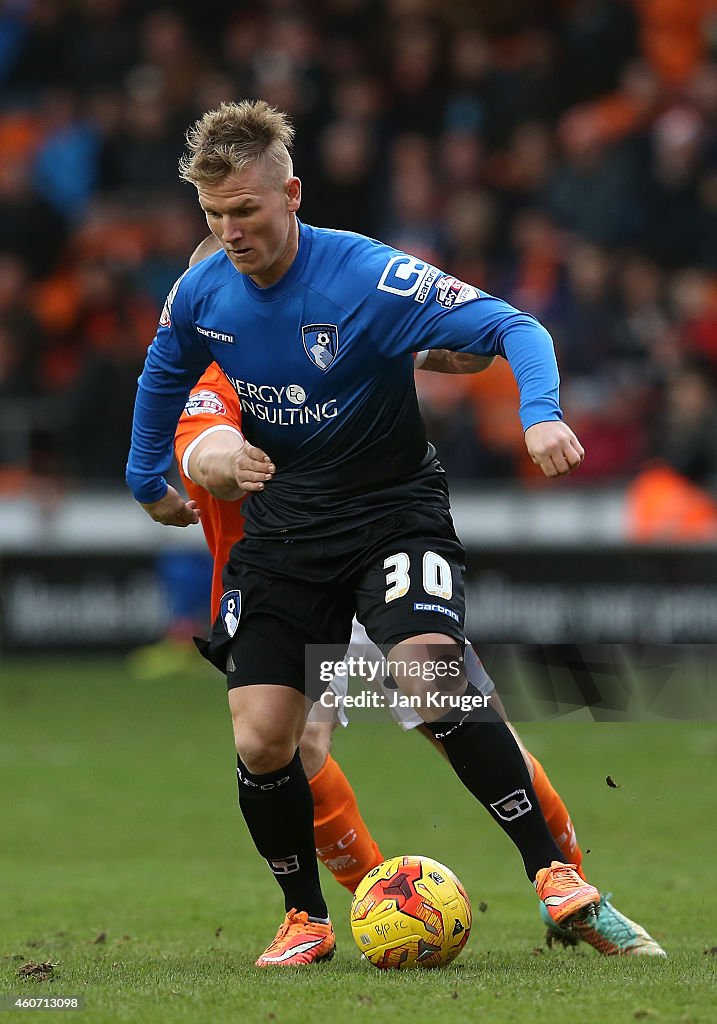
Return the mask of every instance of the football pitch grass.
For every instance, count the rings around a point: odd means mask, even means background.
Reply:
[[[670,960],[600,957],[586,945],[574,950],[546,949],[535,897],[510,842],[454,780],[450,770],[419,735],[404,736],[390,723],[360,722],[336,735],[334,752],[354,784],[364,814],[385,854],[421,853],[448,864],[464,882],[474,907],[474,933],[458,962],[441,971],[379,972],[361,959],[348,929],[349,895],[324,873],[324,886],[337,933],[338,953],[331,963],[308,969],[255,970],[252,961],[273,936],[283,914],[278,888],[253,848],[236,805],[233,746],[222,680],[199,664],[178,681],[140,683],[129,679],[122,659],[58,660],[0,662],[0,997],[82,996],[85,1009],[65,1012],[80,1022],[276,1022],[451,1022],[462,1021],[600,1024],[643,1020],[703,1024],[717,1020],[717,902],[715,888],[717,726],[712,723],[650,722],[639,724],[543,723],[521,726],[523,737],[542,762],[572,811],[591,881],[614,894],[614,905],[644,924],[669,952]],[[56,964],[49,981],[17,975],[28,961]],[[36,1018],[38,1010],[1,1010],[0,1020]]]

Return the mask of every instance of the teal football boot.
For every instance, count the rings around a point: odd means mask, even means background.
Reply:
[[[588,921],[578,922],[569,930],[561,928],[554,923],[544,905],[540,905],[541,918],[548,929],[546,939],[548,947],[558,942],[565,946],[573,946],[582,940],[597,949],[602,955],[651,956],[667,957],[666,951],[641,926],[618,911],[610,902],[611,893],[602,894],[596,917]]]

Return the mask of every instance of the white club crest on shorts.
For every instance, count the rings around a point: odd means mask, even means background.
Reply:
[[[311,324],[302,326],[302,339],[304,348],[308,357],[322,371],[326,371],[336,358],[338,347],[338,326],[331,324]]]
[[[238,590],[232,590],[224,594],[221,599],[220,606],[220,617],[227,635],[232,639],[238,629],[241,612],[241,592]]]

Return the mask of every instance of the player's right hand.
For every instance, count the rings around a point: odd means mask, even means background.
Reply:
[[[545,421],[534,424],[527,429],[524,436],[527,449],[533,462],[540,467],[546,477],[553,477],[566,475],[578,469],[582,463],[585,455],[584,449],[576,436],[567,424],[562,421]]]
[[[142,504],[143,508],[154,521],[164,525],[179,527],[185,527],[199,523],[200,514],[196,501],[186,501],[173,486],[168,486],[166,494],[160,499],[152,503]]]
[[[246,492],[261,491],[264,487],[265,483],[269,482],[277,470],[269,456],[262,450],[246,442],[232,454],[231,461],[232,475],[239,487]]]

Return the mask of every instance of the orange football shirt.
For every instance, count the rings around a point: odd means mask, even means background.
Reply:
[[[201,513],[201,524],[214,563],[211,605],[212,619],[216,618],[223,590],[221,578],[222,569],[228,560],[230,549],[244,535],[243,499],[232,501],[216,499],[188,477],[183,463],[191,445],[212,430],[231,429],[241,432],[241,412],[237,395],[217,364],[212,363],[192,390],[178,424],[175,436],[175,453],[182,481],[190,498],[196,501]]]

